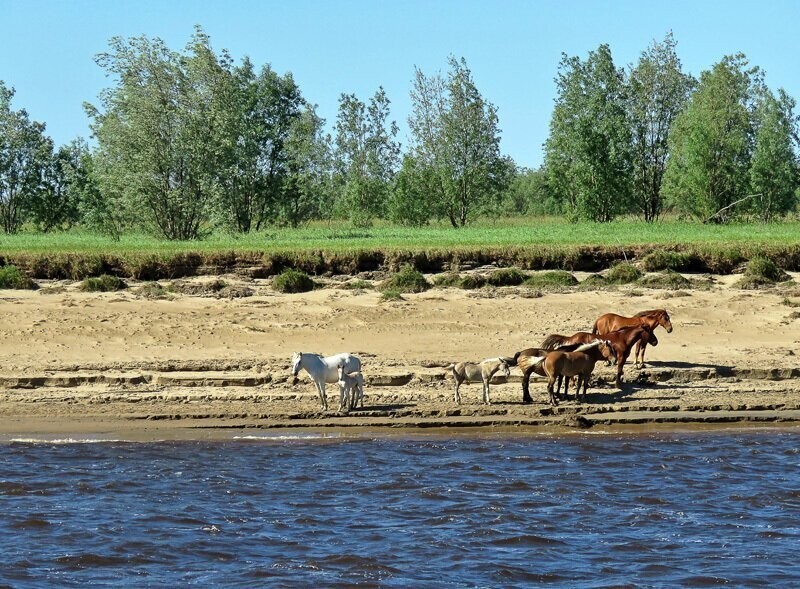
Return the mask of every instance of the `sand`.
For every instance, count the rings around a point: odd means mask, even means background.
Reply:
[[[271,290],[270,281],[225,275],[226,283],[251,290],[254,296],[235,298],[173,294],[161,300],[139,295],[139,283],[117,293],[82,293],[73,282],[47,282],[39,292],[0,290],[0,438],[88,435],[106,438],[222,437],[260,430],[369,431],[391,428],[479,428],[489,431],[672,424],[800,422],[800,306],[800,288],[794,284],[747,292],[733,287],[736,276],[712,277],[712,288],[677,292],[627,287],[611,291],[537,293],[513,287],[474,291],[436,289],[383,303],[377,291],[336,289],[348,278],[329,278],[327,288],[304,294],[280,294]],[[613,388],[613,369],[599,365],[586,403],[565,402],[555,409],[546,403],[545,382],[532,381],[533,405],[521,405],[520,371],[494,381],[491,406],[480,404],[481,384],[463,385],[461,406],[453,403],[452,383],[445,367],[452,362],[505,355],[539,344],[547,334],[590,330],[595,318],[606,311],[629,315],[649,308],[667,308],[675,331],[657,330],[660,346],[648,349],[646,368],[638,371],[628,362],[623,390]],[[289,363],[294,350],[330,354],[347,351],[361,356],[367,381],[365,408],[346,415],[336,412],[338,392],[329,386],[329,411],[322,411],[312,383],[303,372],[299,383],[292,385]],[[195,278],[199,285],[211,279]]]

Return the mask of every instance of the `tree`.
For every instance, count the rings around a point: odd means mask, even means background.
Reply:
[[[750,171],[750,192],[756,195],[753,208],[762,220],[769,221],[792,210],[796,202],[795,192],[799,185],[798,160],[793,148],[793,137],[797,137],[797,120],[794,114],[795,101],[782,88],[777,99],[769,90],[765,92],[757,111],[757,129],[755,135],[755,142]]]
[[[503,210],[508,214],[531,215],[554,215],[563,214],[562,203],[553,197],[548,181],[547,171],[542,167],[537,169],[521,168],[516,169],[513,177],[507,189],[503,194]]]
[[[199,237],[203,226],[209,219],[218,186],[217,179],[223,152],[220,142],[221,117],[217,92],[227,65],[227,57],[219,58],[211,51],[209,38],[198,28],[184,54],[171,51],[162,40],[139,37],[130,39],[112,38],[110,51],[97,57],[97,63],[117,79],[116,87],[102,91],[100,98],[103,111],[87,104],[87,112],[93,120],[92,129],[98,143],[96,169],[102,192],[110,201],[110,209],[135,223],[154,227],[167,239],[190,239]]]
[[[681,63],[676,52],[676,42],[670,32],[661,43],[653,42],[647,50],[642,53],[636,67],[631,71],[628,81],[628,107],[632,123],[633,161],[633,192],[634,202],[646,221],[652,222],[658,218],[663,208],[661,189],[669,152],[668,147],[669,131],[676,117],[686,105],[690,93],[695,84],[695,79],[681,71]]]
[[[339,193],[337,207],[342,215],[348,218],[357,226],[368,226],[373,218],[384,214],[391,184],[398,167],[400,156],[400,144],[395,139],[399,129],[395,122],[388,123],[390,101],[381,86],[367,105],[352,94],[341,94],[336,123],[335,154],[338,165]]]
[[[28,217],[32,198],[41,189],[45,167],[49,164],[52,157],[52,141],[44,135],[45,124],[30,120],[27,112],[23,109],[16,111],[11,110],[11,101],[14,95],[14,88],[8,88],[0,80],[0,224],[6,233],[16,233]]]
[[[632,163],[630,123],[626,110],[625,80],[623,71],[615,67],[609,46],[604,44],[589,54],[585,62],[576,57],[562,56],[556,81],[558,93],[550,125],[550,134],[545,144],[545,163],[551,188],[556,196],[564,201],[571,215],[597,221],[609,221],[619,214],[628,211],[632,193]]]
[[[693,94],[686,107],[675,119],[669,138],[670,154],[664,178],[664,194],[679,212],[704,220],[709,220],[719,211],[745,197],[750,185],[749,170],[754,134],[754,122],[758,89],[762,86],[760,69],[747,67],[747,60],[741,53],[734,56],[727,56],[709,70],[702,72],[697,90]]]
[[[78,221],[79,215],[79,202],[81,190],[83,157],[84,144],[79,139],[66,146],[61,146],[54,154],[52,142],[48,141],[45,148],[49,154],[41,170],[42,175],[39,187],[32,195],[29,206],[32,220],[42,232],[47,232],[60,226],[68,226]]]
[[[409,173],[416,169],[417,183],[425,188],[433,202],[433,209],[436,215],[449,219],[453,227],[461,227],[467,224],[470,218],[490,204],[498,201],[500,194],[507,184],[510,175],[508,162],[499,154],[500,133],[496,107],[484,99],[478,90],[465,60],[451,56],[447,61],[450,67],[446,81],[439,74],[427,78],[417,67],[411,93],[412,113],[408,119],[413,141],[411,152],[413,168],[406,168]]]

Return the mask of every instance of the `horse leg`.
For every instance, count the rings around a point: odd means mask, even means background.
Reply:
[[[326,397],[325,384],[324,382],[317,382],[317,386],[323,410],[327,410],[328,406]]]
[[[549,377],[548,386],[547,388],[550,402],[551,402],[551,405],[556,406],[559,404],[554,394],[554,386],[556,381],[556,377],[554,375]]]
[[[563,398],[568,401],[569,399],[568,392],[570,377],[566,377],[560,374],[559,379],[559,384],[563,378],[564,390],[564,396]]]
[[[640,368],[644,368],[645,364],[644,358],[647,345],[647,342],[640,342],[641,350],[641,359],[639,360],[640,364]],[[637,361],[639,352],[638,347],[637,349]]]
[[[523,395],[522,404],[530,404],[533,402],[529,392],[529,379],[534,368],[530,368],[529,370],[523,373],[522,383]]]
[[[457,380],[456,379],[454,398],[456,404],[460,404],[460,398],[459,389],[461,382]]]
[[[485,380],[483,385],[484,391],[483,393],[484,397],[484,403],[488,405],[492,404],[491,403],[489,395],[489,384],[488,380]]]

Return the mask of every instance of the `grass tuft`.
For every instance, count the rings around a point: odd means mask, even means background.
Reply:
[[[560,290],[564,288],[577,285],[578,281],[572,273],[562,270],[547,271],[538,272],[527,278],[523,284],[529,287],[544,290]]]
[[[285,270],[272,281],[272,288],[277,291],[284,293],[299,293],[312,291],[314,288],[314,281],[304,272],[290,268]]]
[[[637,284],[642,287],[656,289],[668,289],[677,290],[691,288],[693,287],[693,283],[682,275],[672,270],[666,270],[659,273],[645,276],[640,279]]]
[[[753,276],[762,278],[774,282],[784,282],[789,280],[790,276],[775,264],[772,260],[761,257],[756,257],[749,261],[746,267],[745,276]]]
[[[80,284],[79,289],[85,292],[112,292],[122,290],[127,288],[126,282],[118,277],[106,274],[104,274],[98,277],[93,277],[87,278]]]
[[[504,268],[496,270],[488,277],[487,282],[493,286],[517,286],[522,284],[527,279],[527,275],[518,268]]]
[[[0,288],[5,289],[30,290],[34,290],[38,289],[38,285],[29,277],[14,265],[0,267]]]
[[[415,293],[422,292],[429,289],[431,285],[419,271],[409,264],[405,264],[399,271],[395,273],[381,285],[381,290],[386,292],[391,291],[395,291],[399,293]]]
[[[640,270],[634,266],[626,262],[622,262],[615,265],[606,273],[605,278],[610,284],[626,284],[634,282],[638,280],[643,276]]]
[[[388,289],[383,291],[380,297],[380,300],[385,302],[394,301],[400,301],[404,299],[399,291],[395,289]]]
[[[662,250],[656,250],[642,258],[642,266],[645,271],[649,272],[653,272],[665,270],[682,271],[687,271],[691,269],[692,260],[689,254],[681,252]]]

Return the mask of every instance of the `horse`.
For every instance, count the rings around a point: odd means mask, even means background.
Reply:
[[[634,345],[641,346],[646,346],[648,343],[654,346],[658,345],[658,340],[651,329],[645,325],[636,326],[619,329],[606,334],[603,337],[609,341],[615,353],[617,365],[617,372],[615,384],[618,388],[622,388],[622,377],[624,365]]]
[[[550,350],[546,350],[542,348],[528,348],[518,352],[511,358],[506,359],[509,366],[517,366],[523,371],[522,386],[523,395],[522,404],[529,404],[533,402],[529,392],[529,381],[530,377],[534,372],[540,376],[546,377],[542,364],[545,357]],[[563,351],[572,351],[578,348],[580,344],[571,344],[558,348]]]
[[[340,363],[344,362],[345,373],[361,372],[361,362],[359,358],[348,353],[341,353],[336,355],[325,357],[319,354],[296,352],[292,356],[292,371],[294,379],[293,383],[297,383],[297,375],[301,369],[305,369],[316,385],[320,398],[323,410],[328,410],[325,388],[325,383],[335,383],[339,381],[338,368]],[[344,405],[344,391],[340,386],[340,410]]]
[[[559,334],[552,334],[546,337],[540,346],[541,349],[553,351],[563,346],[567,346],[573,344],[583,344],[590,343],[598,338],[597,336],[588,332],[577,332],[571,336],[567,336]]]
[[[491,404],[489,396],[489,383],[493,375],[498,371],[502,371],[507,378],[510,374],[509,364],[506,359],[498,357],[484,360],[477,364],[469,362],[461,362],[452,366],[452,373],[455,383],[454,400],[459,405],[461,400],[459,392],[460,385],[464,382],[475,382],[482,381],[483,387],[483,401],[486,405]]]
[[[592,333],[599,336],[626,327],[645,325],[652,331],[659,325],[665,328],[667,333],[671,333],[673,328],[669,314],[665,309],[654,309],[639,312],[633,317],[627,317],[611,313],[604,314],[595,321],[593,328]],[[635,356],[635,366],[640,367],[644,367],[644,358],[647,342],[637,344]]]
[[[361,408],[363,408],[364,386],[364,378],[362,372],[355,372],[348,375],[345,371],[345,367],[346,363],[343,359],[338,366],[338,382],[340,389],[344,391],[343,395],[348,411],[354,409],[360,401]]]
[[[554,393],[554,386],[558,378],[558,389],[560,390],[562,379],[564,383],[564,396],[568,399],[568,385],[570,377],[574,376],[578,377],[576,388],[576,401],[580,403],[580,389],[583,384],[583,397],[585,401],[588,381],[597,361],[604,359],[617,360],[610,340],[597,340],[591,343],[583,345],[571,352],[566,352],[558,350],[548,352],[543,362],[543,367],[548,379],[548,385],[547,389],[551,405],[556,406],[558,402]]]

